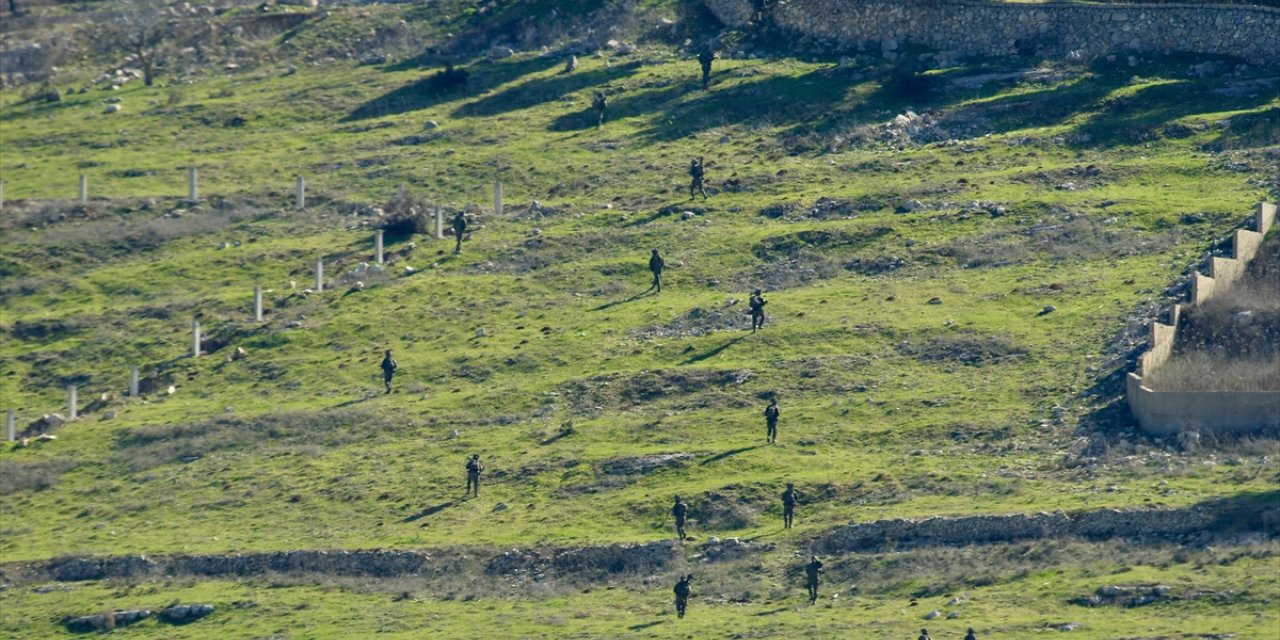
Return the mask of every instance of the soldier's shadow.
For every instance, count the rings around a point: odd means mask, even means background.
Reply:
[[[707,360],[718,355],[730,347],[745,339],[747,335],[742,335],[735,338],[730,339],[723,344],[704,353],[695,355],[681,363],[683,365],[693,364]]]
[[[444,509],[455,505],[455,502],[450,501],[445,503],[425,508],[419,513],[408,516],[401,521],[404,523],[414,522],[420,519],[436,513]]]
[[[656,293],[652,286],[651,288],[643,292],[634,295],[628,298],[606,303],[591,309],[591,311],[602,311],[624,304],[636,301],[653,293]]]

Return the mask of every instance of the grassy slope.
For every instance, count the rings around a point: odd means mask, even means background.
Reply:
[[[1247,212],[1263,191],[1197,148],[1220,135],[1214,126],[1185,138],[1132,138],[1173,121],[1193,125],[1280,106],[1274,98],[1228,98],[1208,91],[1224,81],[1185,81],[1172,69],[1084,71],[1061,87],[1026,85],[949,95],[931,106],[987,118],[995,136],[897,151],[879,144],[835,153],[786,154],[783,142],[889,118],[907,104],[830,63],[793,60],[723,61],[712,93],[695,91],[692,64],[656,50],[613,60],[584,58],[578,73],[560,77],[558,61],[519,57],[472,68],[478,90],[463,95],[410,97],[407,112],[364,119],[346,116],[422,77],[426,70],[326,65],[281,78],[275,68],[209,79],[178,89],[126,88],[123,114],[102,115],[100,90],[45,107],[0,96],[6,199],[67,197],[84,169],[97,195],[160,198],[153,209],[97,204],[98,221],[69,221],[30,231],[8,222],[0,255],[9,278],[25,279],[35,290],[4,299],[3,326],[57,318],[82,327],[45,340],[4,338],[0,395],[26,417],[60,406],[60,380],[88,375],[81,395],[122,386],[128,364],[173,362],[178,394],[120,403],[113,421],[92,413],[40,448],[0,453],[8,470],[56,456],[81,462],[49,489],[0,496],[0,551],[8,561],[78,552],[100,553],[649,540],[666,535],[665,508],[674,492],[712,506],[714,492],[756,511],[728,529],[708,531],[694,517],[696,534],[761,536],[791,544],[848,519],[1172,504],[1267,489],[1275,478],[1265,458],[1244,457],[1231,466],[1151,452],[1087,470],[1063,469],[1077,417],[1092,407],[1075,396],[1093,383],[1110,336]],[[440,257],[445,244],[423,239],[407,262],[421,271],[357,293],[289,299],[288,280],[308,286],[313,257],[325,255],[332,274],[369,258],[370,235],[324,203],[303,214],[287,211],[292,174],[305,174],[318,200],[383,201],[399,183],[449,204],[485,203],[494,160],[505,164],[509,210],[536,199],[562,212],[544,219],[487,216],[460,259]],[[841,259],[905,256],[908,267],[877,277],[844,272],[770,293],[773,324],[756,337],[725,330],[697,336],[637,337],[632,331],[745,297],[760,241],[810,230],[858,234],[886,227],[875,241],[813,252]],[[137,253],[108,241],[175,207],[193,157],[203,166],[202,192],[254,200],[267,215]],[[1063,252],[1016,252],[1013,265],[965,269],[935,250],[1017,231],[1040,221],[1062,224],[1074,213],[1148,247],[1121,257],[1112,241],[1066,239]],[[600,408],[574,408],[562,385],[603,373],[752,370],[749,380],[631,405],[599,386]],[[264,412],[339,409],[336,425],[283,437],[219,435],[166,447],[127,446],[121,436],[135,430],[229,416],[251,423]],[[820,197],[1006,202],[1010,216],[958,215],[956,206],[903,215],[881,208],[845,220],[767,219],[757,214],[767,204],[813,202]],[[183,359],[191,312],[200,311],[208,328],[244,323],[254,282],[272,289],[267,331],[238,338],[249,359]],[[1027,354],[978,366],[913,358],[910,347],[959,334],[1006,338]],[[683,165],[692,154],[709,156],[713,185],[735,174],[749,189],[715,196],[694,219],[655,215],[663,205],[682,203]],[[600,463],[617,457],[672,452],[697,453],[693,463],[624,482],[600,473]],[[461,459],[482,451],[492,475],[484,496],[411,523],[401,522],[424,507],[458,499]],[[806,507],[794,533],[777,532],[774,496],[784,480],[833,498]],[[785,411],[780,446],[761,448],[760,395],[777,391]],[[631,299],[646,286],[642,260],[653,245],[673,264],[664,294]],[[376,363],[384,345],[395,349],[403,370],[397,395],[377,396]],[[1061,172],[1093,163],[1104,168],[1106,186],[1058,191]],[[550,265],[527,272],[510,256],[537,227]],[[612,121],[600,132],[586,126],[590,92],[610,91]],[[157,227],[174,230],[217,214],[207,203]],[[390,142],[420,132],[428,118],[443,124],[435,139],[409,147]],[[1172,231],[1187,212],[1209,212],[1209,223]],[[1078,146],[1051,141],[1082,131],[1098,142]],[[235,114],[248,118],[243,128],[222,127]],[[543,444],[571,421],[573,434]],[[153,173],[125,179],[125,168]]]

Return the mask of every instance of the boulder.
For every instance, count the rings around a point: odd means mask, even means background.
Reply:
[[[174,605],[163,610],[159,615],[160,620],[167,623],[177,625],[189,624],[209,615],[213,613],[215,609],[214,605],[206,604],[192,604],[190,605]]]

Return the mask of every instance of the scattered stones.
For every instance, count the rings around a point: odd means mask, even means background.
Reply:
[[[424,124],[424,128],[428,130],[432,130],[436,129],[440,126],[438,122],[434,120],[427,120]]]
[[[927,304],[934,305],[939,305],[943,304],[942,298],[938,297],[931,297],[927,302]]]
[[[118,112],[122,110],[122,104],[108,104],[102,113],[107,114],[113,114]]]
[[[932,620],[938,618],[943,614],[938,610],[933,610],[923,616],[923,619],[928,620]]]

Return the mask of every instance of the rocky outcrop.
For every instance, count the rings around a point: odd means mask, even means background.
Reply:
[[[846,47],[872,47],[895,59],[903,45],[913,45],[961,55],[989,55],[1088,56],[1119,52],[1166,52],[1181,51],[1236,56],[1258,65],[1280,65],[1280,8],[1165,3],[1157,5],[1127,4],[1115,6],[1080,2],[998,3],[967,0],[935,0],[927,3],[886,0],[792,0],[775,5],[766,18],[782,28],[813,39],[832,41]],[[753,0],[705,0],[706,5],[727,26],[743,26],[752,19]]]

